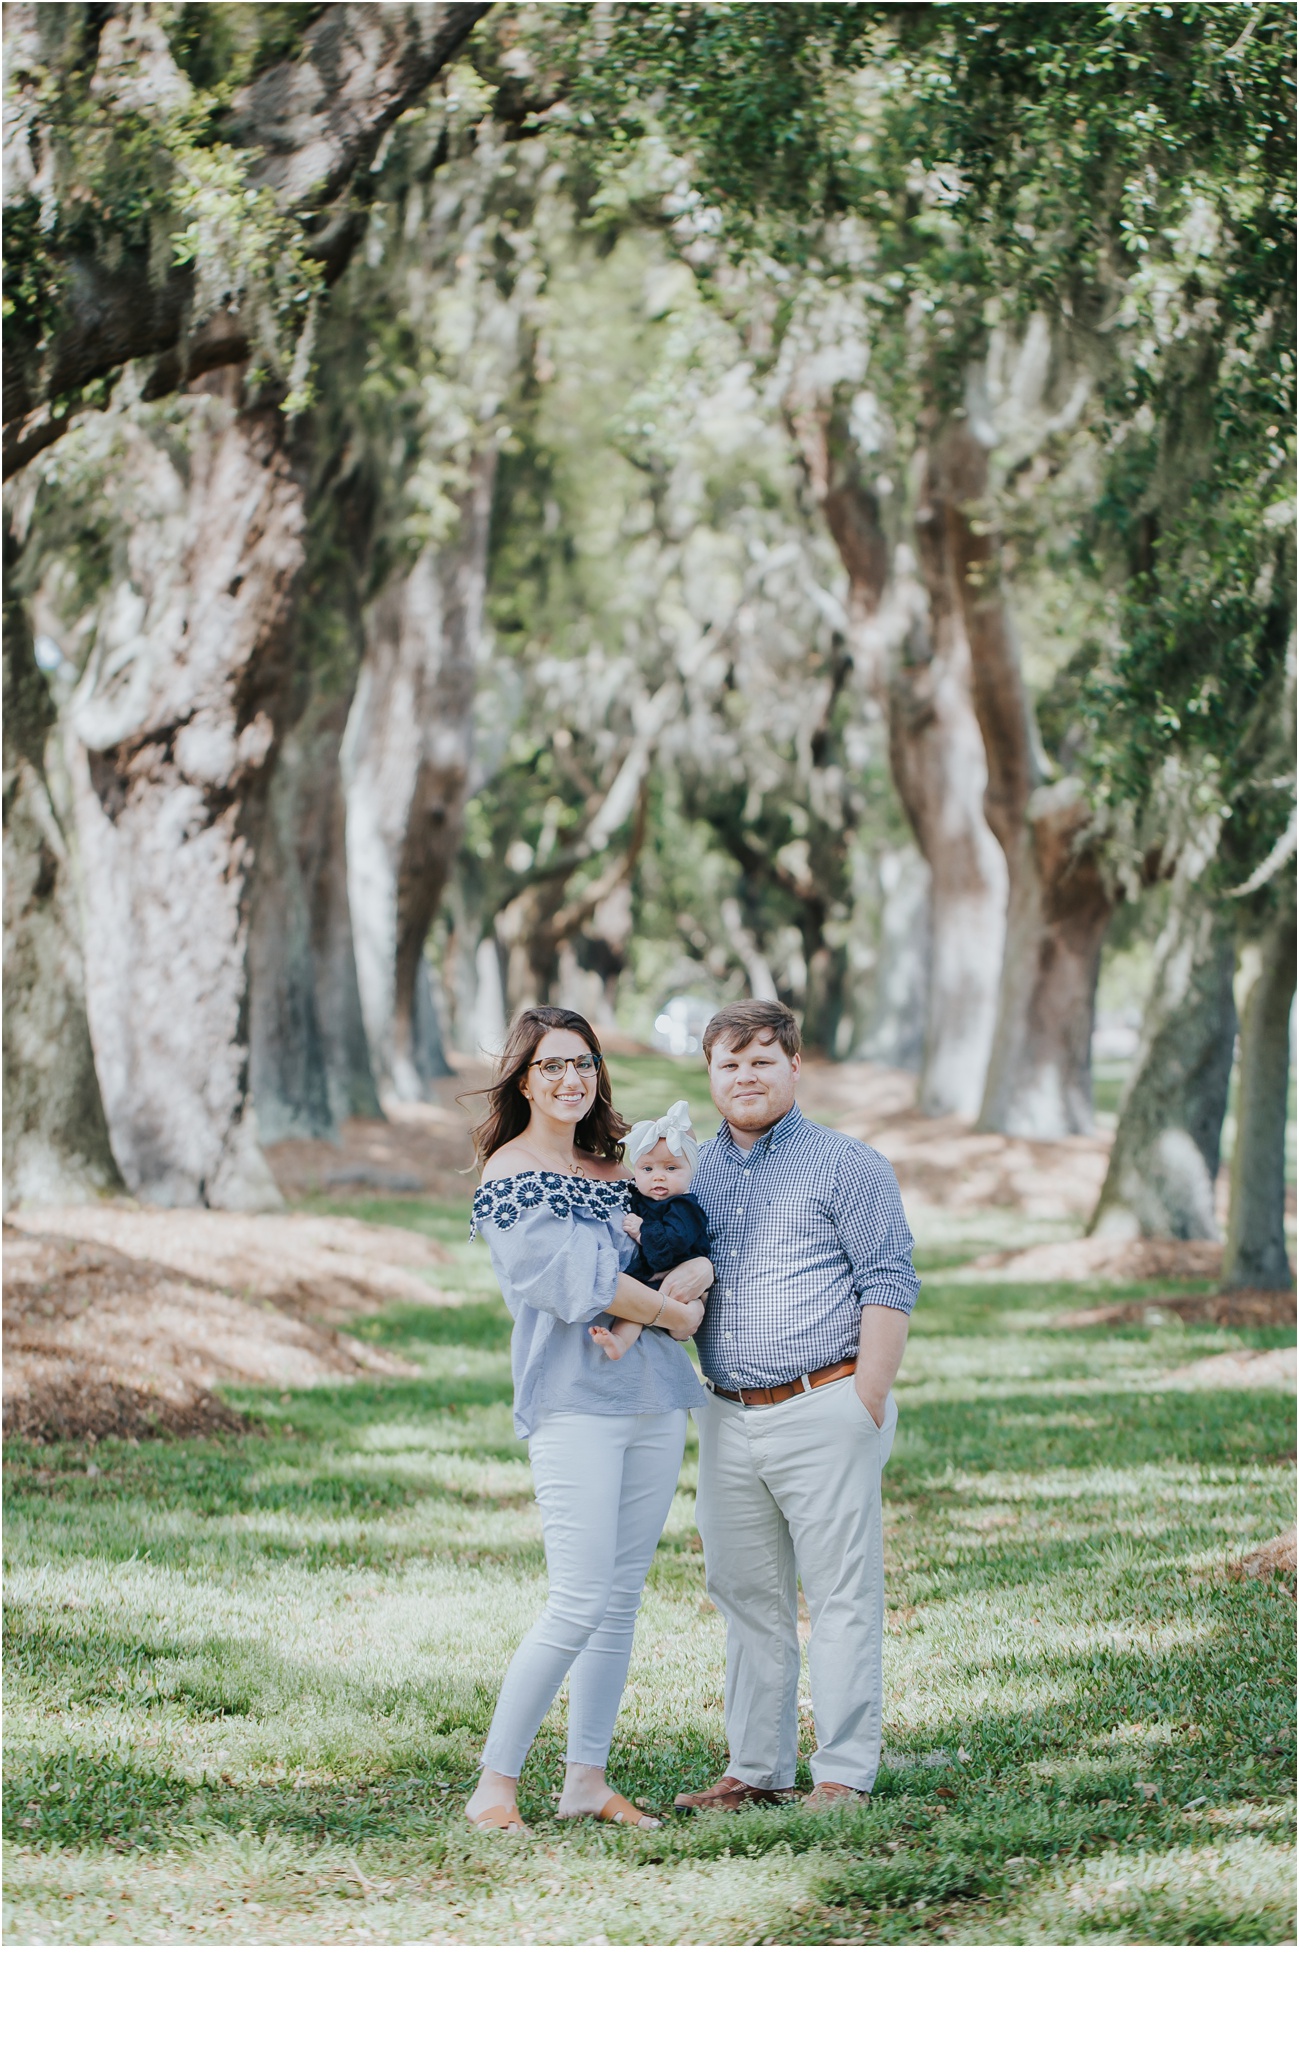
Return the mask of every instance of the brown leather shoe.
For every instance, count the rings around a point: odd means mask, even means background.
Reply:
[[[674,1809],[680,1812],[733,1812],[749,1804],[775,1803],[792,1798],[794,1788],[768,1789],[756,1788],[732,1776],[724,1775],[711,1786],[699,1792],[678,1794],[674,1801]]]
[[[804,1810],[821,1811],[867,1803],[870,1796],[868,1792],[833,1781],[822,1781],[802,1802]]]

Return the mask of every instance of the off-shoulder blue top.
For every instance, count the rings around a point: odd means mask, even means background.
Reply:
[[[660,1330],[646,1329],[620,1362],[609,1361],[588,1335],[590,1324],[611,1322],[607,1311],[620,1273],[635,1258],[635,1243],[622,1229],[630,1183],[530,1170],[483,1184],[474,1195],[472,1233],[484,1238],[514,1327],[512,1343],[515,1434],[525,1439],[545,1412],[609,1414],[659,1413],[702,1405],[706,1397],[682,1345]]]

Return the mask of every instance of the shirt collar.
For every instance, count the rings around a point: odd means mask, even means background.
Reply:
[[[794,1133],[804,1120],[796,1102],[786,1114],[756,1140],[745,1156],[764,1154],[783,1142]],[[729,1143],[738,1154],[746,1149],[737,1144],[728,1124],[725,1130]]]

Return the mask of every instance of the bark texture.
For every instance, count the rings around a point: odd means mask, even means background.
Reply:
[[[984,811],[1005,855],[1009,879],[1007,930],[996,1025],[979,1119],[979,1128],[1024,1137],[1052,1138],[1092,1131],[1090,1043],[1101,945],[1112,909],[1112,897],[1091,840],[1093,816],[1082,784],[1072,777],[1049,785],[1010,618],[999,583],[996,538],[979,515],[988,495],[988,449],[968,423],[950,426],[935,457],[930,483],[935,503],[941,503],[970,654],[973,700],[987,759]]]
[[[1153,986],[1145,1008],[1140,1048],[1124,1096],[1106,1178],[1090,1229],[1101,1236],[1216,1240],[1219,1235],[1214,1196],[1236,1031],[1233,974],[1235,955],[1233,920],[1197,890],[1202,861],[1175,878],[1168,918],[1156,948]]]
[[[905,845],[882,854],[879,864],[880,908],[877,953],[870,1006],[855,1056],[920,1073],[924,1059],[926,1013],[931,970],[929,870],[917,846]]]
[[[918,1104],[926,1114],[975,1117],[982,1101],[992,1044],[1006,935],[1007,872],[1005,859],[986,818],[987,757],[973,703],[971,658],[954,577],[946,520],[927,464],[914,531],[927,604],[916,603],[911,580],[901,577],[899,594],[913,622],[889,685],[890,756],[895,785],[930,868],[930,981]]]
[[[169,441],[128,429],[126,469],[114,481],[130,500],[122,575],[101,614],[91,655],[70,707],[77,828],[83,871],[87,1011],[114,1154],[133,1193],[161,1205],[274,1206],[279,1198],[259,1149],[249,1090],[249,928],[251,859],[290,672],[292,605],[302,559],[302,498],[281,442],[277,415],[240,413],[233,388],[184,401],[182,433]]]
[[[891,770],[900,799],[930,872],[930,976],[926,999],[919,1102],[926,1114],[975,1116],[980,1105],[996,1013],[1006,906],[1006,865],[984,815],[985,751],[972,703],[969,650],[953,578],[946,521],[925,475],[917,507],[916,552],[889,547],[877,494],[863,480],[847,428],[829,401],[804,398],[790,408],[791,423],[814,495],[821,506],[849,578],[854,658],[887,716]]]
[[[349,706],[336,694],[310,705],[283,742],[273,771],[258,859],[250,935],[250,1035],[251,1083],[261,1138],[266,1144],[297,1136],[333,1137],[344,1118],[380,1115],[359,998],[347,889],[345,813],[338,752]]]
[[[348,891],[362,1013],[376,1085],[400,1100],[422,1100],[432,1079],[447,1072],[424,956],[424,943],[458,849],[472,755],[474,690],[481,629],[495,453],[490,447],[475,458],[469,487],[460,500],[460,530],[454,541],[426,547],[385,589],[367,613],[365,651],[343,745]]]
[[[337,197],[395,120],[419,98],[463,44],[476,22],[488,11],[487,0],[479,4],[337,4],[325,7],[306,33],[300,53],[269,68],[234,97],[228,139],[252,153],[252,182],[268,185],[286,210],[322,205]]]
[[[1093,824],[1090,804],[1082,784],[1073,777],[1037,789],[1026,808],[1020,855],[1012,872],[1000,1004],[978,1127],[1017,1136],[1047,1138],[1090,1133],[1094,1127],[1091,1075],[1091,1042],[1101,950],[1113,905],[1105,877],[1085,838]]]
[[[1290,1052],[1290,1020],[1296,985],[1296,934],[1293,896],[1288,896],[1260,943],[1246,950],[1248,988],[1242,1003],[1236,1137],[1232,1165],[1230,1206],[1223,1275],[1223,1288],[1289,1289],[1293,1284],[1285,1243],[1285,1144]]]
[[[32,654],[29,629],[18,597],[10,593],[4,610],[4,1206],[82,1200],[120,1187],[95,1071],[87,1020],[75,880],[69,846],[70,794],[62,767],[56,708]]]

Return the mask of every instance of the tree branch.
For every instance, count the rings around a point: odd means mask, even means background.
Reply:
[[[301,54],[274,65],[237,94],[227,139],[253,153],[250,182],[271,188],[284,212],[310,230],[322,209],[339,196],[401,114],[414,104],[461,48],[491,0],[458,5],[334,5],[325,9],[306,34]],[[187,338],[194,279],[192,265],[174,266],[158,278],[143,257],[114,265],[77,252],[63,256],[55,330],[42,348],[13,333],[7,340],[3,399],[5,476],[20,468],[62,431],[60,402],[131,361],[152,355],[161,358],[145,396],[159,396],[208,368],[247,357],[250,343],[228,313]],[[331,280],[342,271],[357,240],[336,223],[325,266]]]
[[[308,31],[300,55],[273,65],[236,95],[226,133],[237,146],[256,152],[250,181],[270,187],[285,212],[300,213],[324,206],[337,197],[362,161],[369,158],[390,126],[418,100],[461,47],[491,1],[471,0],[471,4],[375,5],[331,5]]]

